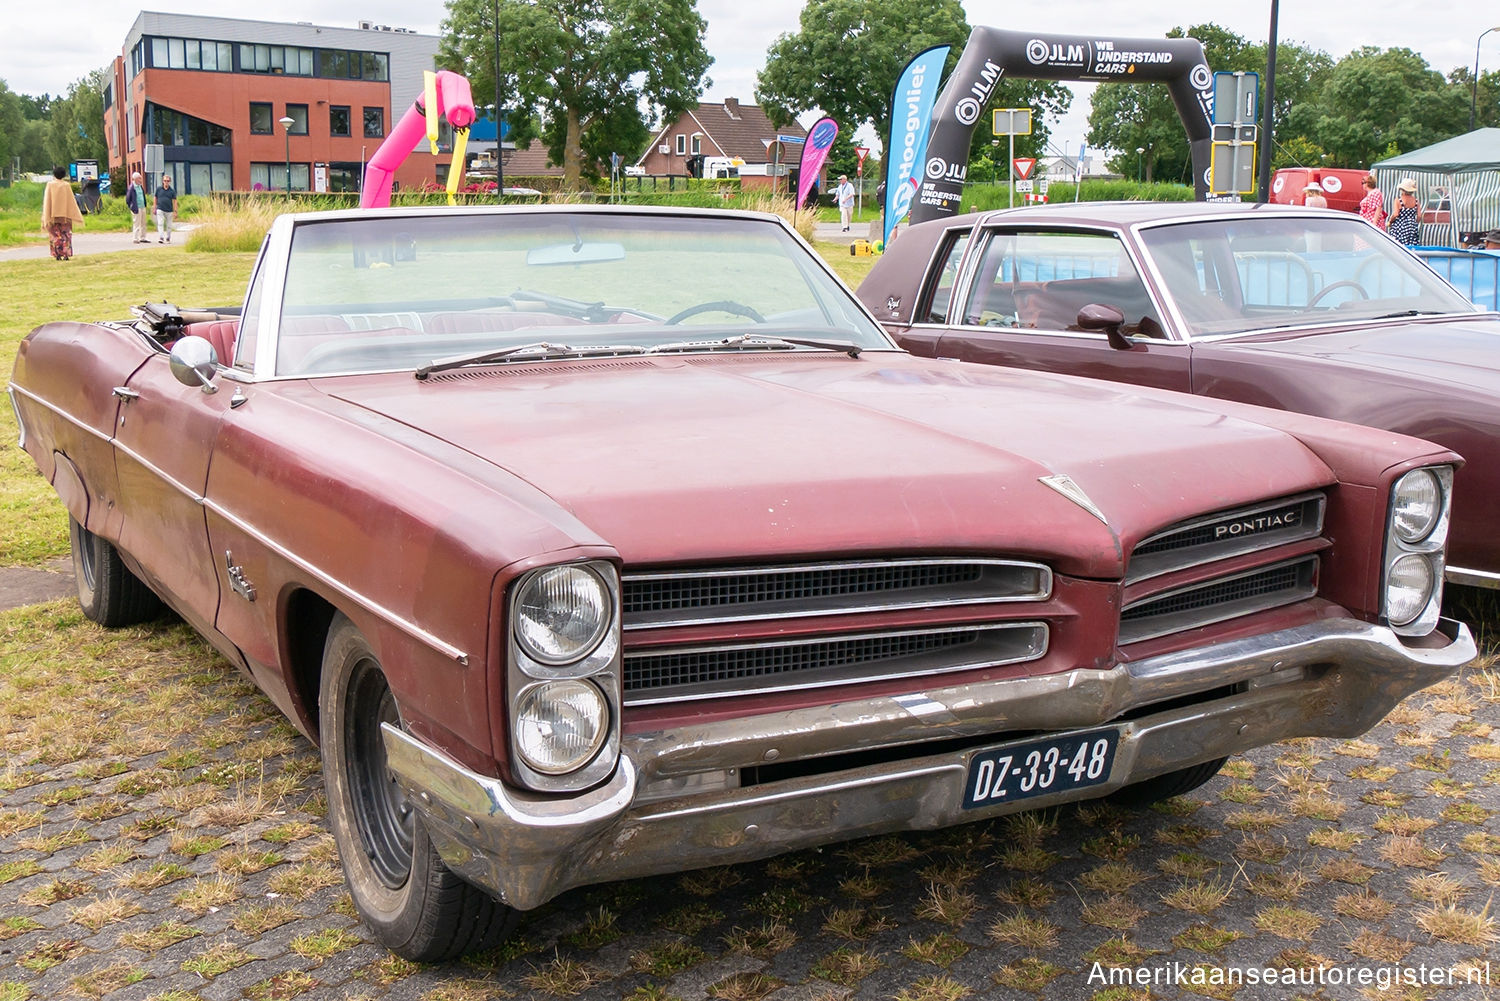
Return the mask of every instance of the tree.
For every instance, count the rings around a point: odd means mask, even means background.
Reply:
[[[615,150],[633,156],[647,138],[642,107],[654,117],[671,119],[695,104],[712,60],[704,46],[705,23],[692,0],[447,0],[448,15],[442,25],[441,59],[467,76],[480,104],[495,91],[495,42],[497,29],[504,115],[516,143],[523,146],[539,135],[547,145],[550,161],[564,166],[564,186],[577,189],[584,174],[596,175],[598,158]]]
[[[13,157],[20,155],[24,137],[25,122],[21,96],[10,91],[4,81],[0,79],[0,173],[9,174]]]
[[[769,49],[765,66],[757,75],[755,97],[773,123],[780,126],[815,108],[833,117],[851,135],[865,124],[872,124],[878,135],[888,136],[891,94],[903,69],[913,56],[932,45],[951,45],[945,69],[951,70],[970,33],[960,0],[809,0],[800,15],[800,31],[779,36]]]
[[[1315,108],[1297,111],[1290,117],[1313,141],[1329,151],[1338,166],[1363,167],[1381,158],[1391,143],[1408,152],[1467,130],[1468,94],[1451,85],[1418,54],[1406,48],[1381,49],[1366,46],[1349,54],[1332,67]]]
[[[100,69],[71,84],[67,97],[51,99],[45,143],[47,157],[55,164],[65,164],[80,159],[93,159],[107,163],[108,152],[104,137],[103,90],[109,79],[108,70]]]

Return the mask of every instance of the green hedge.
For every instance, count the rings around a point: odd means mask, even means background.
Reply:
[[[1193,201],[1194,193],[1192,187],[1174,183],[1142,183],[1125,180],[1086,180],[1077,196],[1079,201]],[[1009,207],[1008,189],[1005,185],[981,183],[966,184],[963,195],[963,211],[985,211]],[[1071,202],[1075,200],[1075,184],[1054,181],[1049,184],[1048,198],[1050,203]],[[1028,204],[1023,194],[1017,193],[1014,204],[1017,208]]]

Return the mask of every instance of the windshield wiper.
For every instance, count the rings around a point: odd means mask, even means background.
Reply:
[[[1381,314],[1368,319],[1382,319],[1407,317],[1425,315],[1436,315],[1444,311],[1434,310],[1408,309]]]
[[[795,346],[799,346],[843,352],[856,359],[863,350],[854,342],[756,334],[751,333],[717,340],[672,342],[647,349],[646,353],[682,353],[696,351],[767,350],[787,350]]]
[[[416,369],[414,375],[419,380],[424,380],[431,374],[471,365],[508,361],[528,361],[644,354],[648,349],[638,345],[605,345],[582,347],[543,341],[525,344],[503,349],[482,351],[440,358]]]

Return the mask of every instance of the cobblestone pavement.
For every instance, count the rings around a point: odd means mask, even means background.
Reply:
[[[386,998],[431,1001],[501,998],[950,1001],[961,997],[1117,1001],[1164,998],[1449,998],[1458,1001],[1500,996],[1494,987],[1461,983],[1468,963],[1486,975],[1496,932],[1490,901],[1499,883],[1500,670],[1475,668],[1409,700],[1362,740],[1295,740],[1232,760],[1223,775],[1190,796],[1138,814],[1099,804],[1035,813],[935,833],[873,839],[741,866],[573,891],[528,916],[510,943],[451,964],[417,967],[372,944],[351,910],[324,817],[318,756],[268,702],[179,624],[103,632],[62,601],[0,613],[0,1001],[61,998],[174,999]],[[1457,969],[1461,984],[1376,990],[1378,978],[1445,975]],[[1303,983],[1213,983],[1267,965]],[[1155,985],[1122,984],[1120,969],[1144,969]],[[1308,983],[1319,963],[1330,969],[1322,986]]]

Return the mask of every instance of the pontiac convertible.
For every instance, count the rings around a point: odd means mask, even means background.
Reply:
[[[1094,377],[1289,410],[1401,432],[1445,444],[1470,460],[1457,479],[1447,579],[1468,585],[1500,589],[1500,323],[1500,315],[1479,310],[1405,249],[1352,213],[1272,205],[1131,202],[1063,204],[933,221],[905,229],[861,285],[858,294],[901,345],[916,354]]]
[[[1303,416],[1073,378],[919,359],[902,351],[781,219],[746,213],[569,207],[369,211],[281,216],[268,233],[241,308],[192,310],[150,302],[128,320],[42,325],[21,344],[10,389],[24,447],[68,509],[81,606],[104,626],[143,620],[165,602],[251,678],[321,750],[332,827],[355,906],[378,940],[406,958],[434,960],[493,944],[528,910],[570,887],[733,862],[882,832],[933,828],[1106,795],[1138,803],[1183,792],[1211,778],[1228,755],[1296,735],[1354,736],[1474,656],[1471,634],[1439,613],[1456,453],[1424,441]]]

